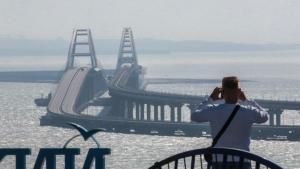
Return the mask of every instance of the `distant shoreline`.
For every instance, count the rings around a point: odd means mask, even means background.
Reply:
[[[135,43],[136,45],[136,49],[139,54],[162,54],[184,52],[236,52],[271,51],[294,50],[300,50],[300,44],[280,44],[276,43],[262,44],[258,44],[227,42],[215,42],[196,40],[192,40],[176,41],[166,40],[144,39],[136,39]],[[22,39],[12,38],[0,38],[0,56],[23,56],[30,55],[32,56],[39,55],[43,56],[48,55],[67,55],[69,47],[69,42],[63,39],[49,40]],[[119,49],[119,39],[95,39],[94,42],[97,54],[117,54]]]
[[[4,71],[0,72],[0,82],[13,82],[32,83],[56,83],[61,77],[63,73],[63,71],[53,70],[49,71]],[[106,69],[108,70],[104,70],[104,73],[108,75],[110,75],[112,74],[114,70]]]
[[[57,82],[61,77],[63,73],[63,71],[53,70],[48,70],[44,71],[1,71],[0,74],[0,82],[13,82],[32,83],[57,83]],[[146,81],[150,84],[165,84],[196,83],[220,83],[220,79],[205,79],[185,78],[147,78]],[[112,76],[114,71],[115,70],[109,69],[104,69],[104,74]],[[242,82],[254,82],[256,81],[246,80],[242,80]]]

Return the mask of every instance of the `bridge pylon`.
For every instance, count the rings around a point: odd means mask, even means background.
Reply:
[[[68,57],[68,58],[65,70],[67,70],[74,67],[74,61],[75,57],[90,57],[91,62],[91,66],[92,68],[96,68],[97,66],[97,61],[94,46],[90,29],[74,29],[73,32],[72,37],[69,48]]]
[[[137,55],[136,53],[134,39],[132,31],[132,29],[128,27],[126,28],[124,28],[122,34],[119,51],[117,64],[116,68],[116,72],[117,72],[125,66],[132,67],[130,66],[134,66],[137,67],[138,65]]]

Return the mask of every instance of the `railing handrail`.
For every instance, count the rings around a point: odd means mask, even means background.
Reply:
[[[225,148],[204,148],[202,149],[197,149],[184,152],[171,156],[161,161],[157,162],[152,166],[148,169],[160,169],[161,167],[170,163],[177,160],[195,156],[200,155],[209,154],[228,155],[241,158],[250,160],[255,162],[259,164],[265,165],[267,167],[271,169],[284,169],[271,161],[264,158],[255,154],[245,151],[237,149]]]

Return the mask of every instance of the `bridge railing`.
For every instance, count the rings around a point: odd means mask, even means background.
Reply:
[[[148,169],[162,169],[166,168],[171,169],[169,168],[176,169],[194,169],[199,168],[204,169],[202,168],[210,169],[208,168],[216,169],[214,168],[221,169],[249,169],[253,168],[258,169],[283,169],[280,166],[264,158],[246,151],[239,150],[235,149],[221,148],[207,148],[203,149],[199,149],[188,151],[174,155],[156,163]],[[206,162],[204,155],[212,155],[212,162],[210,163]]]

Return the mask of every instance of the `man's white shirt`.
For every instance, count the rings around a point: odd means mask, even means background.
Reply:
[[[244,150],[249,151],[251,128],[253,123],[265,123],[268,119],[268,113],[260,106],[253,100],[248,100],[243,102],[238,102],[241,106],[239,110],[233,119],[228,127],[219,140],[215,147],[222,147],[235,148]],[[214,102],[209,96],[205,101],[201,103],[198,107],[191,115],[191,120],[198,122],[210,122],[212,137],[214,138],[221,129],[228,118],[232,112],[236,105],[237,104],[228,104],[223,101],[218,101]]]

